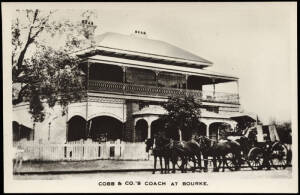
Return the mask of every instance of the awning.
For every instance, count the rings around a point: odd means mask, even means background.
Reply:
[[[254,116],[251,115],[253,114],[241,113],[217,113],[204,110],[201,110],[199,118],[209,118],[222,119],[233,120],[239,122],[255,122],[256,120]],[[167,110],[166,110],[162,107],[158,105],[151,105],[146,107],[145,107],[140,110],[133,113],[133,115],[137,116],[138,115],[164,115],[168,114]]]
[[[150,105],[150,106],[142,108],[141,110],[133,113],[133,115],[137,116],[138,115],[165,115],[169,113],[166,110],[160,106],[156,105]],[[230,118],[232,115],[233,114],[224,113],[220,113],[210,112],[205,110],[201,110],[199,118],[208,118],[221,119],[234,120]]]
[[[237,114],[232,115],[230,118],[238,122],[254,122],[256,121],[256,117],[255,117],[250,114],[241,113],[237,113]]]
[[[220,113],[210,112],[205,110],[201,110],[200,114],[200,118],[211,118],[226,119],[230,119],[230,116],[232,116],[226,113]]]

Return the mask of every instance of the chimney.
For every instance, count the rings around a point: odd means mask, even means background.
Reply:
[[[139,30],[135,30],[132,34],[133,36],[143,38],[147,38],[147,33],[144,31]]]
[[[95,30],[98,27],[94,25],[93,22],[94,21],[86,20],[82,20],[81,23],[83,35],[86,36],[84,37],[90,40],[91,39],[93,39]]]

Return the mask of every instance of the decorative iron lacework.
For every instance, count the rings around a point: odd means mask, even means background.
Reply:
[[[98,97],[92,96],[94,97],[88,97],[89,102],[93,102],[106,103],[113,103],[122,104],[126,101],[122,100],[124,99],[114,98]]]
[[[191,95],[195,97],[195,99],[201,99],[202,101],[211,102],[228,103],[235,104],[239,104],[239,98],[238,94],[226,93],[219,92],[205,91],[185,89],[171,88],[152,86],[139,85],[133,84],[104,81],[100,81],[90,80],[89,83],[89,90],[93,90],[108,93],[114,93],[128,95],[150,96],[151,97],[161,97],[178,96]]]

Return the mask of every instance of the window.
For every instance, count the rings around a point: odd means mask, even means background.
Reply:
[[[186,87],[186,80],[185,75],[177,74],[176,73],[160,72],[158,76],[158,85],[162,87],[174,88],[178,88],[185,89]]]
[[[155,86],[156,84],[156,75],[153,71],[144,69],[132,68],[128,68],[126,72],[126,83],[140,84],[143,85],[150,85]]]

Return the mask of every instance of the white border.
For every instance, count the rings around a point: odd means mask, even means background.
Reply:
[[[262,179],[258,178],[254,180],[233,179],[229,177],[227,180],[211,180],[207,177],[208,186],[196,188],[190,187],[169,187],[165,186],[159,187],[144,187],[146,186],[136,187],[128,186],[100,188],[97,184],[102,179],[99,173],[99,180],[93,180],[89,179],[85,180],[48,180],[42,181],[36,180],[32,181],[28,180],[25,181],[13,180],[12,173],[12,155],[11,148],[12,144],[11,125],[12,118],[11,91],[11,51],[10,43],[11,37],[10,31],[11,11],[17,7],[25,9],[27,8],[56,9],[66,8],[81,9],[95,8],[99,4],[95,3],[36,3],[2,3],[2,8],[3,46],[2,50],[3,54],[3,103],[4,107],[3,114],[4,127],[3,125],[4,147],[4,192],[94,192],[268,192],[285,193],[298,191],[298,143],[298,139],[297,86],[297,40],[294,38],[297,37],[295,23],[297,20],[296,16],[297,10],[296,6],[298,4],[293,2],[284,3],[290,5],[294,12],[291,19],[293,23],[291,33],[291,61],[292,67],[291,76],[292,96],[291,96],[293,139],[293,179]],[[163,3],[104,3],[107,5],[112,5],[116,7],[129,6],[133,6],[142,4],[146,6],[156,6]],[[133,180],[138,179],[142,182],[145,178],[123,176],[110,177],[110,181],[119,180]],[[155,177],[149,176],[149,178],[158,179],[170,179],[165,176],[156,174]],[[186,6],[192,6],[193,3],[173,3],[173,5]],[[262,5],[271,5],[277,3],[259,3]],[[215,3],[203,3],[203,5],[211,5]],[[247,2],[242,4],[246,6]],[[186,181],[186,178],[181,179]],[[223,3],[218,3],[222,5]]]

